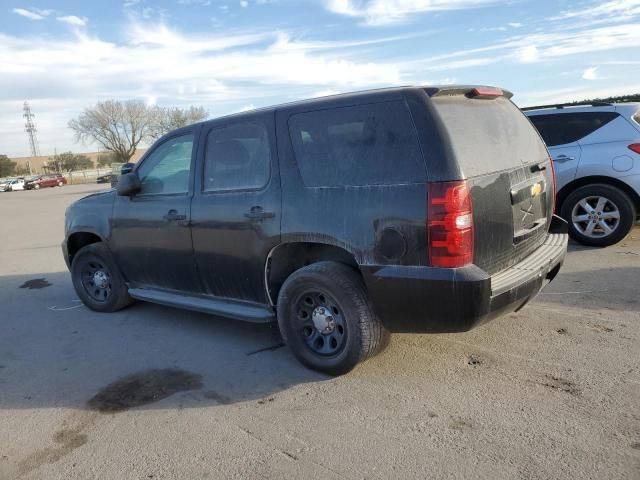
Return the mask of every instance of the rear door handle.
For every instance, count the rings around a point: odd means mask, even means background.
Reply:
[[[177,213],[177,210],[173,209],[170,209],[163,217],[164,220],[171,221],[182,221],[187,219],[186,215]]]
[[[571,161],[575,160],[575,157],[573,156],[569,156],[562,154],[560,155],[559,155],[553,160],[560,163],[562,163],[567,161]]]
[[[252,220],[259,220],[264,219],[271,218],[275,217],[275,213],[271,212],[265,212],[262,207],[258,206],[253,206],[249,212],[245,213],[245,217]]]

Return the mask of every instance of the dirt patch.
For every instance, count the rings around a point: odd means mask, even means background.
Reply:
[[[105,413],[122,411],[156,402],[179,392],[193,390],[202,388],[202,376],[178,369],[152,369],[130,375],[106,386],[87,402],[89,408]]]
[[[89,414],[74,428],[63,428],[54,433],[53,440],[56,446],[47,447],[32,453],[18,463],[18,476],[21,476],[39,468],[43,465],[56,463],[64,457],[86,444],[88,440],[88,436],[82,432],[88,428],[93,421],[95,414]]]
[[[556,330],[557,333],[562,335],[566,335],[568,332],[566,328],[560,328]]]
[[[42,278],[39,278],[35,279],[29,280],[23,283],[19,288],[26,289],[40,289],[48,287],[52,285],[53,284],[49,283],[46,279]]]
[[[588,327],[595,331],[602,333],[609,333],[614,331],[615,330],[611,328],[603,325],[597,324],[588,324]]]
[[[467,356],[466,360],[466,364],[472,366],[477,366],[483,364],[483,360],[479,357],[476,355],[471,354]]]
[[[465,430],[472,429],[473,427],[471,420],[465,419],[461,417],[452,417],[449,427],[454,430],[461,430],[459,431]]]
[[[565,392],[575,396],[580,394],[581,390],[576,384],[569,380],[556,376],[549,374],[545,374],[545,380],[541,384],[547,387]]]

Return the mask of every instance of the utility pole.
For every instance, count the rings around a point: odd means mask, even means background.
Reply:
[[[33,121],[33,119],[35,116],[31,111],[31,107],[26,100],[23,108],[24,112],[23,116],[26,120],[25,125],[25,130],[27,133],[32,157],[36,157],[40,155],[38,143],[36,134],[37,130]],[[32,175],[31,161],[28,161],[27,164],[29,171],[29,175]]]

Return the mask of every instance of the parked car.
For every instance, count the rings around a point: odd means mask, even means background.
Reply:
[[[527,115],[536,127],[545,141],[554,160],[557,186],[557,210],[569,224],[569,232],[572,238],[581,243],[593,246],[607,246],[617,243],[629,233],[640,213],[640,103],[610,104],[601,103],[579,106],[561,105],[524,108]]]
[[[108,183],[112,183],[113,178],[114,180],[115,175],[111,173],[109,173],[97,177],[96,182],[98,184]]]
[[[40,176],[26,182],[25,187],[27,190],[33,189],[37,189],[49,187],[61,187],[67,184],[65,177],[59,174],[55,175],[46,175]]]
[[[10,192],[11,191],[15,191],[24,190],[25,181],[22,177],[17,179],[13,179],[7,182],[4,187],[4,191]]]
[[[12,179],[11,178],[8,178],[0,180],[0,192],[4,192],[6,187]]]
[[[449,87],[387,89],[315,99],[233,115],[178,129],[159,139],[136,165],[124,165],[117,189],[89,196],[71,205],[66,213],[63,253],[79,298],[91,309],[103,312],[117,311],[137,299],[255,322],[277,321],[284,339],[301,363],[329,374],[343,374],[384,347],[388,332],[463,332],[496,316],[520,309],[557,275],[567,249],[566,221],[554,216],[554,182],[550,159],[540,136],[510,99],[512,93],[491,87]]]

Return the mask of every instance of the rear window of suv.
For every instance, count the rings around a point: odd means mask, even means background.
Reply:
[[[587,136],[613,120],[619,115],[613,112],[584,112],[582,113],[563,113],[544,115],[536,115],[528,117],[539,131],[547,146],[551,147],[575,142]]]
[[[305,186],[326,187],[383,185],[426,182],[425,166],[414,125],[407,106],[400,100],[306,112],[292,115],[289,120],[289,129],[295,155]]]

